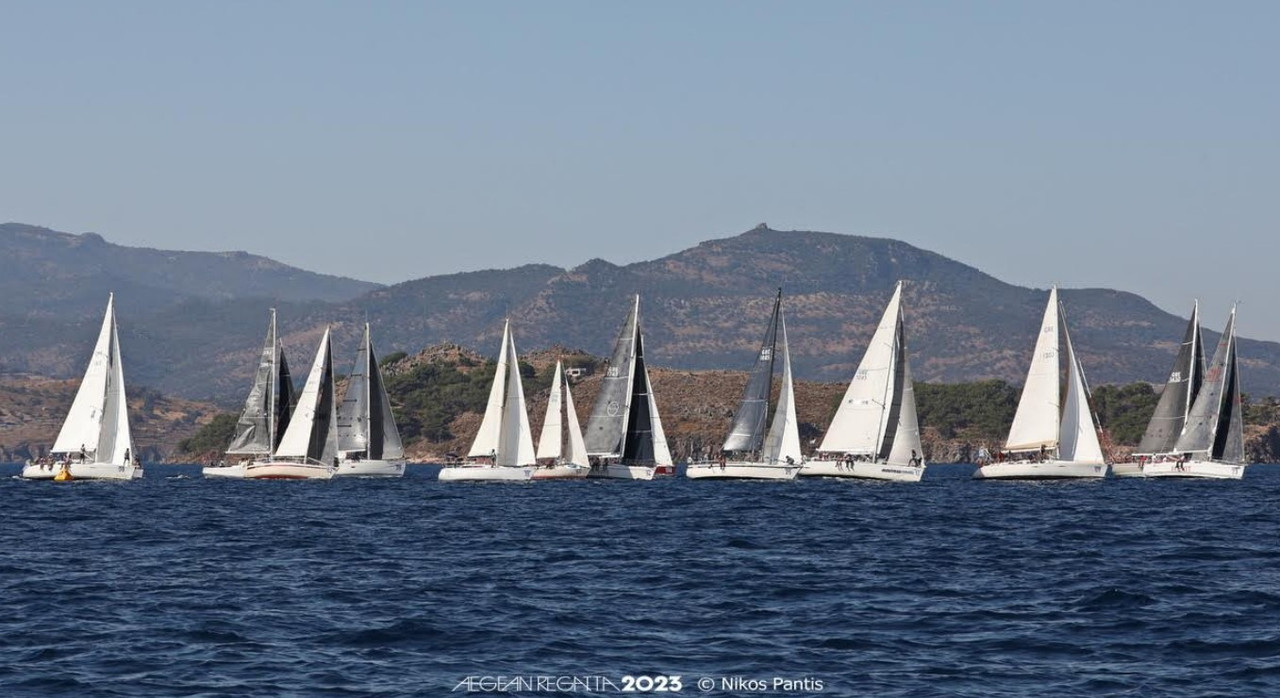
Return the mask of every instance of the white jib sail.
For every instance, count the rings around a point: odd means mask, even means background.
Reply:
[[[901,405],[892,447],[887,460],[893,464],[910,464],[913,455],[919,459],[916,464],[923,464],[923,452],[918,421],[917,410],[914,394],[913,379],[904,347],[899,351],[903,377]]]
[[[1059,323],[1056,285],[1051,291],[1027,376],[1005,447],[1013,451],[1038,449],[1042,446],[1053,450],[1058,444],[1060,409],[1059,360]]]
[[[1067,389],[1060,430],[1059,452],[1058,456],[1061,460],[1094,463],[1103,463],[1104,459],[1088,400],[1088,389],[1083,370],[1075,354],[1068,330],[1065,334],[1068,369]]]
[[[336,401],[333,394],[332,365],[330,349],[330,329],[326,328],[307,379],[287,428],[275,453],[275,457],[298,458],[308,458],[313,429],[318,417],[327,419],[326,445],[323,450],[324,454],[337,453],[336,427]],[[318,410],[327,403],[328,415],[318,415]]]
[[[655,464],[661,466],[671,466],[674,462],[672,458],[662,425],[655,394],[646,366],[644,377],[646,384],[650,412]]]
[[[562,364],[558,361],[556,365],[553,382],[541,431],[537,451],[537,459],[559,459],[563,452],[563,425],[561,419],[562,393]]]
[[[536,453],[533,442],[522,385],[516,351],[512,335],[506,331],[507,375],[506,399],[502,416],[496,464],[500,465],[517,466],[531,465],[536,463]]]
[[[589,461],[584,438],[581,430],[571,392],[567,380],[564,386],[564,402],[567,426],[567,452],[566,459],[568,463],[586,466],[589,465]]]
[[[790,462],[799,464],[802,459],[798,425],[795,409],[791,368],[785,322],[780,310],[780,327],[783,364],[783,378],[778,401],[764,449],[764,462],[769,463]]]
[[[127,406],[127,402],[121,355],[118,337],[118,329],[112,312],[112,359],[104,410],[103,426],[99,442],[98,457],[99,462],[107,462],[118,465],[125,464],[136,455],[133,451]]]
[[[481,457],[496,456],[499,446],[505,395],[507,364],[507,354],[506,349],[509,338],[510,329],[508,320],[504,325],[502,344],[487,405],[481,424],[467,457]]]
[[[869,455],[878,453],[888,417],[888,406],[892,401],[894,367],[901,288],[899,283],[837,410],[818,450],[824,452]]]

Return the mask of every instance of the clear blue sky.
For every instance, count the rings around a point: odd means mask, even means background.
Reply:
[[[768,221],[772,227],[894,237],[954,258],[1023,285],[1105,286],[1137,292],[1179,315],[1199,296],[1208,326],[1220,328],[1231,301],[1241,299],[1241,334],[1280,341],[1280,229],[1280,2],[315,2],[15,2],[0,0],[0,218],[74,232],[95,231],[121,244],[186,249],[244,249],[314,270],[391,283],[446,272],[544,262],[570,267],[597,256],[621,263],[653,258]]]

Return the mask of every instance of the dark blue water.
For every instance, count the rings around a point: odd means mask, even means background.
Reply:
[[[600,695],[624,695],[624,676],[680,675],[683,695],[750,695],[751,681],[810,680],[809,688],[783,688],[772,695],[899,696],[1207,696],[1280,695],[1280,471],[1256,466],[1240,482],[1117,481],[1045,484],[972,482],[965,467],[937,468],[918,486],[815,480],[782,483],[659,481],[644,483],[586,481],[503,485],[440,484],[432,467],[413,468],[403,480],[313,483],[204,481],[196,468],[152,467],[143,481],[125,484],[24,482],[6,465],[0,474],[0,695],[400,696],[448,694],[469,676],[593,676]],[[698,679],[712,679],[714,691],[699,691]]]

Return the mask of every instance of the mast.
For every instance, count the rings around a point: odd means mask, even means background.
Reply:
[[[768,401],[770,397],[780,312],[781,293],[779,289],[768,326],[758,355],[754,364],[728,436],[722,447],[722,451],[759,452],[764,442],[766,422],[768,417]]]

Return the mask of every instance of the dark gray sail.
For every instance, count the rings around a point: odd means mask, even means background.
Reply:
[[[1136,453],[1145,454],[1160,454],[1172,451],[1185,425],[1188,413],[1194,403],[1204,379],[1205,370],[1203,345],[1199,326],[1198,303],[1193,310],[1178,353],[1163,391]]]
[[[403,458],[403,448],[371,341],[369,326],[366,322],[365,330],[347,386],[343,401],[338,409],[338,432],[339,450],[348,453],[363,453],[369,460],[398,459]]]
[[[639,330],[639,297],[637,294],[633,305],[618,335],[612,355],[592,410],[584,437],[589,456],[606,457],[622,456],[629,418],[629,407],[635,407],[631,402],[632,384],[635,375],[634,366]]]
[[[1228,352],[1225,385],[1218,426],[1211,454],[1211,459],[1229,463],[1245,463],[1243,434],[1243,407],[1240,395],[1239,368],[1234,330],[1234,312],[1233,310],[1230,345]]]
[[[1235,313],[1233,309],[1206,373],[1203,384],[1187,417],[1186,424],[1173,449],[1178,452],[1199,453],[1212,460],[1225,459],[1230,452],[1237,460],[1243,457],[1242,429],[1237,428],[1237,435],[1232,434],[1232,422],[1239,419],[1239,396],[1234,333]]]
[[[650,465],[656,462],[653,429],[653,417],[650,410],[649,389],[643,353],[643,338],[637,334],[635,345],[636,352],[631,383],[630,406],[621,459],[622,463],[630,465]]]
[[[754,452],[760,450],[765,438],[768,414],[768,404],[771,388],[780,310],[781,290],[779,290],[767,330],[748,380],[742,400],[736,413],[731,430],[722,447],[722,451]]]
[[[278,445],[288,425],[293,399],[293,385],[285,357],[277,342],[276,317],[272,309],[269,328],[254,380],[227,454],[232,455],[270,455]]]
[[[900,306],[895,328],[893,372],[890,384],[892,393],[887,409],[883,437],[876,457],[882,462],[887,462],[892,452],[901,417],[904,395],[906,391],[906,382],[910,380],[906,353],[905,330]]]

